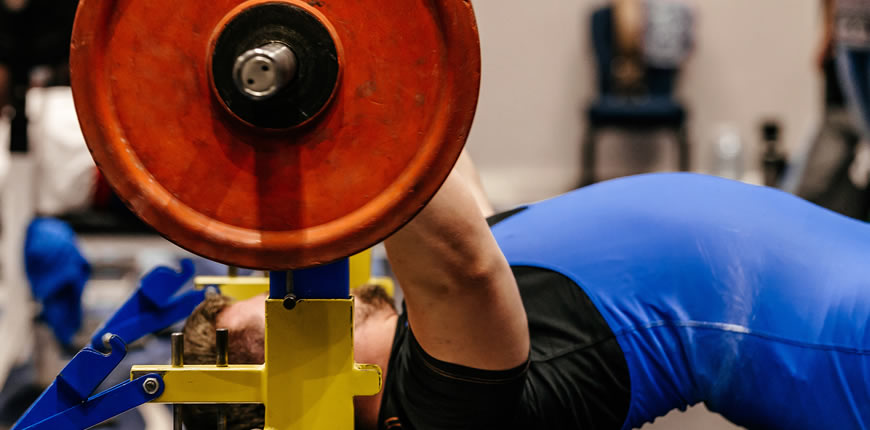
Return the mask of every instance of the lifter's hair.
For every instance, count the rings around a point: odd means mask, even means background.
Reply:
[[[231,298],[215,293],[209,293],[201,304],[197,306],[187,319],[183,330],[184,336],[184,364],[216,364],[215,332],[218,315],[234,302]],[[217,428],[218,411],[223,408],[227,421],[227,430],[243,430],[260,429],[265,426],[265,409],[263,405],[239,404],[241,405],[185,405],[183,409],[184,424],[187,430],[211,430]],[[381,311],[397,312],[394,301],[380,285],[368,284],[351,291],[355,298],[354,325],[356,326]],[[236,331],[229,333],[228,360],[230,364],[258,364],[257,348],[263,350],[263,340],[250,333]]]
[[[393,297],[390,296],[384,288],[376,284],[366,284],[366,285],[353,289],[351,294],[355,297],[354,316],[354,325],[357,326],[365,321],[371,316],[383,311],[396,312],[396,308]]]
[[[215,332],[217,328],[216,320],[219,314],[234,302],[231,298],[215,293],[209,293],[203,302],[198,305],[186,320],[184,327],[184,364],[216,364]],[[184,405],[182,414],[185,428],[189,430],[211,430],[217,428],[219,411],[223,409],[227,422],[227,430],[247,430],[264,428],[264,405],[252,404],[240,404],[238,405]],[[229,333],[228,362],[232,364],[256,364],[252,358],[251,345],[236,333]]]

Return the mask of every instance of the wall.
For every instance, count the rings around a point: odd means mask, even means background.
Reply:
[[[584,107],[595,95],[592,49],[589,40],[588,15],[604,2],[589,0],[550,0],[538,2],[515,0],[475,0],[483,54],[483,78],[479,111],[468,145],[480,168],[487,189],[498,207],[544,198],[572,189],[579,178],[579,141],[584,130]],[[683,0],[694,7],[697,15],[697,46],[682,75],[679,94],[691,111],[689,131],[693,147],[693,167],[703,172],[709,164],[709,147],[721,124],[731,124],[738,128],[747,144],[757,141],[759,121],[770,116],[781,120],[789,152],[796,152],[816,125],[821,98],[821,83],[813,64],[819,30],[819,7],[816,0]],[[746,151],[754,167],[755,147]],[[612,162],[616,155],[603,155]]]

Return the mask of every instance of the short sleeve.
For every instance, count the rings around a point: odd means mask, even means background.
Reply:
[[[503,371],[489,371],[470,368],[440,361],[426,353],[416,340],[409,329],[400,345],[399,358],[394,362],[399,368],[390,370],[398,380],[397,400],[410,427],[421,430],[501,428],[510,428],[516,411],[521,410],[523,393],[529,366],[528,361],[519,367]]]

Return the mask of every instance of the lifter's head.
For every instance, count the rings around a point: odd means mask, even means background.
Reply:
[[[228,360],[230,364],[262,364],[264,359],[265,317],[264,294],[241,302],[218,294],[208,294],[205,300],[189,315],[184,328],[184,363],[189,364],[214,364],[216,359],[215,330],[223,327],[229,330]],[[380,286],[368,285],[354,290],[354,353],[356,362],[380,365],[386,375],[386,367],[391,349],[397,315],[392,298]],[[264,427],[264,408],[261,404],[224,406],[228,430],[247,430]],[[192,405],[184,407],[184,424],[189,430],[210,429],[216,428],[218,405]],[[356,428],[375,428],[380,404],[381,395],[354,398]]]

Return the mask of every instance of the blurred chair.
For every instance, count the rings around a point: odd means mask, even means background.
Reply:
[[[636,2],[643,10],[643,19],[640,30],[634,30],[640,37],[639,67],[635,82],[626,82],[626,75],[631,75],[624,53],[626,49],[625,34],[632,35],[632,29],[619,28],[619,24],[626,25],[637,25],[636,21],[621,19],[615,11],[616,4],[596,10],[591,17],[592,37],[597,63],[599,97],[587,109],[587,131],[581,143],[582,161],[581,187],[596,182],[596,157],[599,133],[603,128],[612,127],[634,130],[649,130],[666,129],[672,131],[677,149],[679,170],[689,170],[689,144],[685,126],[687,115],[686,108],[673,98],[679,64],[688,52],[690,43],[688,28],[691,24],[690,13],[687,7],[680,4],[650,0],[646,2]],[[667,24],[675,19],[684,21],[676,28]]]

